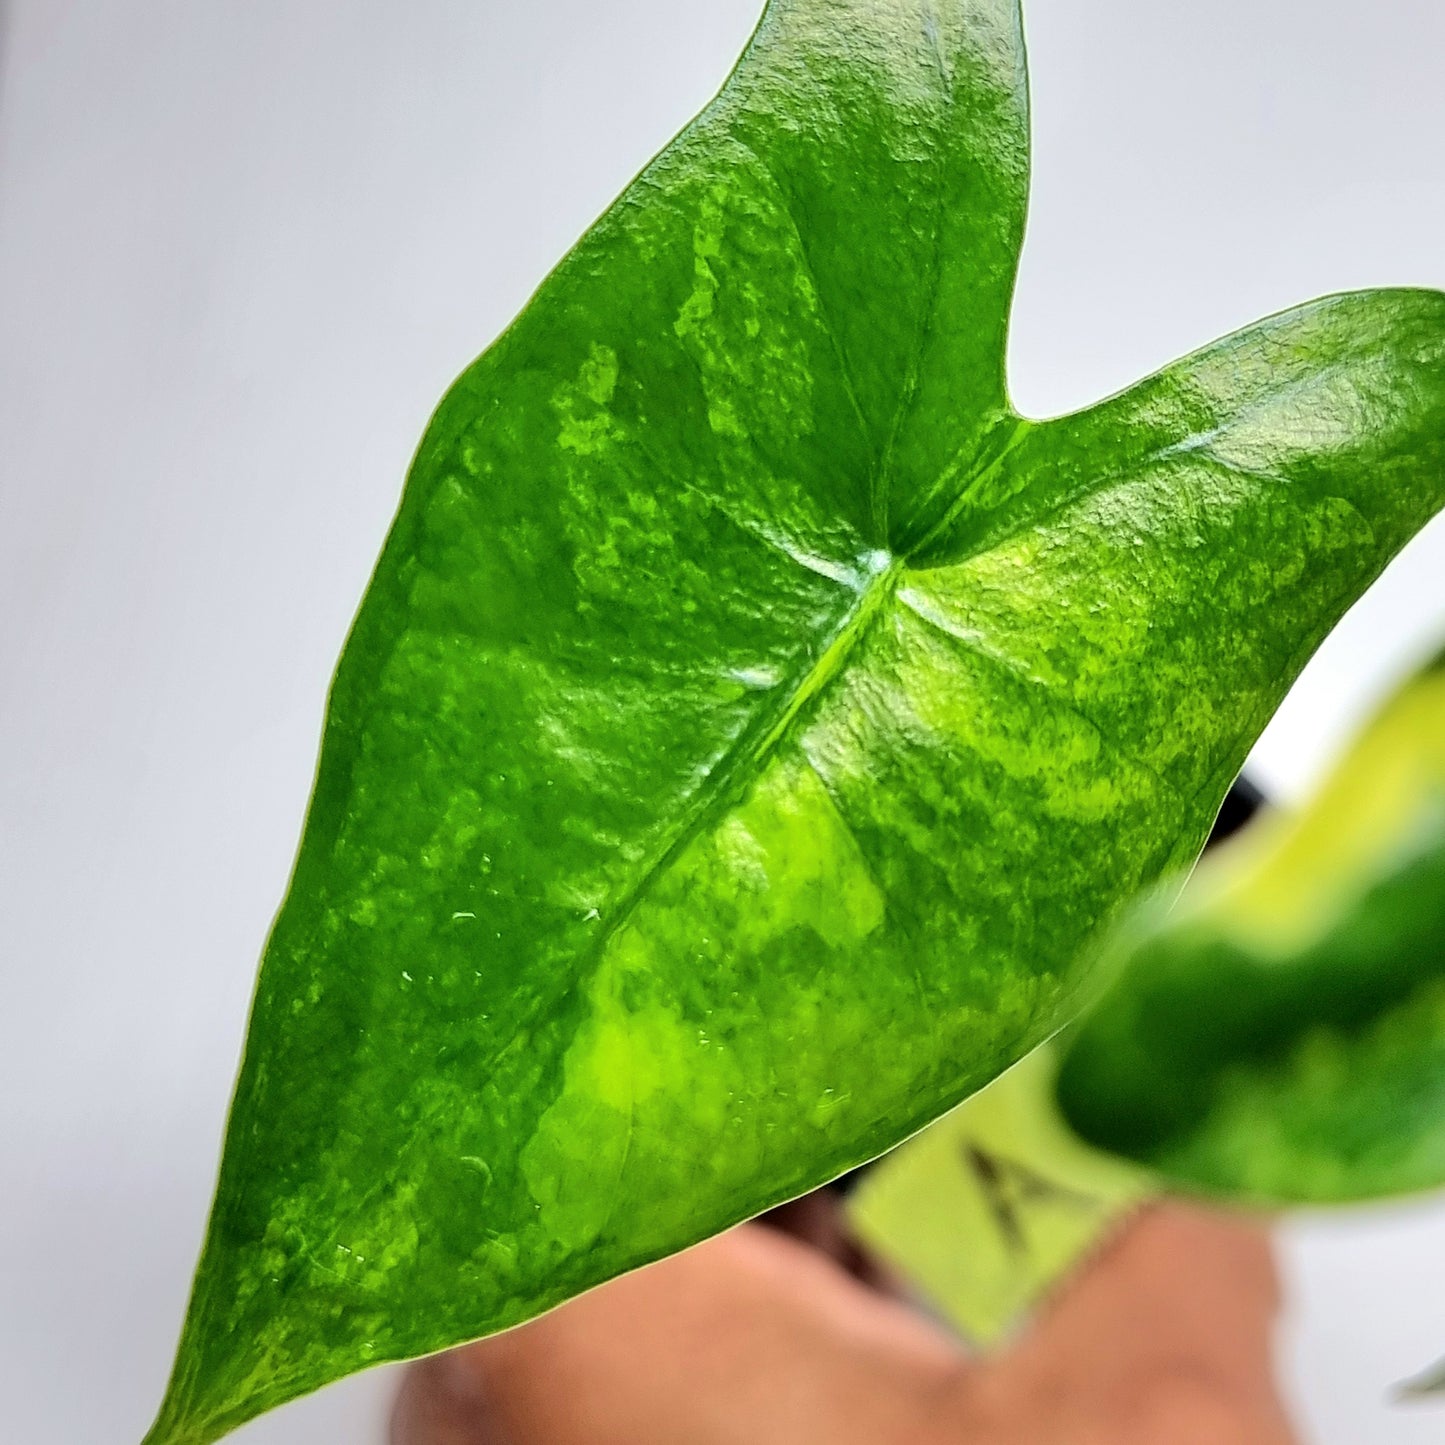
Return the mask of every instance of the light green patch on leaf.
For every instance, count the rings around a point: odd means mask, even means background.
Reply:
[[[686,1246],[884,1151],[988,1082],[1073,1016],[1086,941],[1138,890],[1192,860],[1245,753],[1316,643],[1445,498],[1445,297],[1417,290],[1330,297],[1221,341],[1096,407],[1045,423],[1020,418],[1005,393],[1005,338],[1025,213],[1028,155],[1024,52],[1016,0],[775,0],[725,89],[582,239],[507,332],[456,382],[429,427],[333,685],[315,793],[291,887],[266,951],[209,1231],[171,1387],[149,1445],[204,1445],[263,1410],[373,1362],[417,1356],[515,1324],[619,1273]]]
[[[1051,1096],[1056,1059],[1046,1045],[870,1169],[848,1202],[849,1218],[861,1242],[902,1276],[929,1306],[974,1344],[991,1349],[1007,1342],[1059,1283],[1079,1268],[1147,1197],[1150,1187],[1140,1173],[1082,1146],[1057,1115]]]
[[[1151,1167],[1175,1186],[1261,1203],[1331,1203],[1406,1193],[1445,1184],[1445,665],[1436,664],[1411,682],[1369,727],[1311,806],[1298,817],[1263,824],[1219,861],[1206,864],[1172,913],[1153,905],[1124,930],[1104,961],[1112,980],[1098,1003],[1073,1032],[1058,1084],[1060,1103],[1073,1126],[1092,1143]]]

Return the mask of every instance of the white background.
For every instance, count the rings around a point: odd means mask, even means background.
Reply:
[[[160,1394],[204,1217],[257,954],[287,873],[310,778],[326,683],[429,409],[594,215],[720,82],[756,18],[757,0],[11,0],[0,85],[0,1438],[28,1445],[135,1445]],[[1445,9],[1435,0],[1031,0],[1037,183],[1011,353],[1016,400],[1033,415],[1082,405],[1235,325],[1324,291],[1378,283],[1445,284]],[[1445,1205],[1289,1225],[1283,1251],[1294,1304],[1283,1342],[1290,1389],[1310,1439],[1323,1445],[1400,1445],[1445,1437],[1445,1410],[1387,1406],[1388,1385],[1445,1352]],[[1294,796],[1380,687],[1445,634],[1445,529],[1421,539],[1329,644],[1259,748],[1256,775],[1280,796]],[[240,1432],[245,1445],[379,1445],[386,1375],[351,1381]]]

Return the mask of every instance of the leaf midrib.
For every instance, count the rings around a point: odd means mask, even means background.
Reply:
[[[955,454],[939,472],[932,495],[943,494],[971,461],[973,468],[960,482],[953,501],[919,539],[900,549],[889,545],[888,505],[894,482],[893,456],[899,434],[914,404],[927,340],[935,321],[942,240],[942,208],[947,190],[945,178],[939,177],[933,226],[932,284],[918,320],[918,331],[882,449],[872,457],[867,484],[870,518],[884,563],[864,572],[854,600],[807,671],[737,737],[708,772],[666,840],[603,919],[587,950],[589,963],[596,963],[651,889],[696,838],[732,806],[790,732],[800,715],[845,668],[908,572],[931,570],[916,561],[948,534],[980,487],[999,469],[1033,424],[1007,409],[999,421],[1010,426],[1001,445],[984,460]],[[796,242],[800,261],[814,295],[819,323],[830,344],[848,402],[866,440],[871,430],[861,407],[849,355],[827,306],[827,296],[789,190],[768,159],[729,125],[727,135],[754,160],[773,185]],[[956,102],[937,30],[923,25],[937,65],[943,113],[948,114]],[[745,65],[766,19],[766,12],[737,69]],[[929,3],[922,4],[921,15],[937,20]]]
[[[594,960],[602,955],[614,935],[625,925],[650,889],[703,830],[735,803],[745,784],[753,780],[807,706],[845,669],[849,658],[865,638],[908,569],[907,557],[882,552],[873,554],[873,568],[856,588],[854,601],[835,628],[826,646],[795,685],[783,692],[777,705],[765,712],[737,738],[706,776],[705,784],[682,817],[668,842],[661,848],[603,922],[588,951]]]
[[[754,780],[805,709],[842,672],[908,574],[933,570],[914,561],[945,534],[980,486],[994,474],[1033,424],[1015,415],[1013,428],[1003,447],[969,477],[944,515],[918,542],[901,552],[876,552],[864,560],[853,603],[836,626],[828,642],[800,679],[782,694],[780,701],[745,729],[706,776],[704,786],[683,812],[676,828],[603,921],[588,950],[593,961],[599,958],[657,881],[705,829],[737,801],[746,784]]]

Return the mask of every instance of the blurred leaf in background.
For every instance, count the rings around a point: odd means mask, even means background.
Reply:
[[[1422,1373],[1402,1383],[1396,1388],[1395,1395],[1398,1400],[1427,1399],[1445,1394],[1445,1360],[1441,1360]]]
[[[1103,964],[1109,987],[1081,1024],[1070,1032],[1057,1086],[1061,1110],[1080,1135],[1097,1147],[1142,1164],[1176,1187],[1255,1204],[1335,1203],[1406,1193],[1445,1184],[1445,659],[1423,670],[1380,712],[1309,807],[1296,818],[1273,817],[1201,869],[1174,910],[1155,902],[1121,931]]]

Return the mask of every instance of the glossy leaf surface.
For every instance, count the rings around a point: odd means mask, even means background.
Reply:
[[[301,856],[264,962],[213,1215],[174,1379],[151,1445],[199,1445],[265,1408],[369,1363],[421,1354],[510,1325],[617,1273],[682,1247],[880,1152],[991,1079],[1070,1016],[1080,946],[1137,889],[1193,858],[1246,751],[1312,647],[1445,497],[1445,298],[1410,290],[1340,296],[1260,324],[1083,413],[1042,424],[1018,418],[1004,392],[1004,340],[1027,191],[1026,96],[1019,16],[1012,0],[775,0],[721,97],[644,172],[442,403],[416,458],[399,515],[339,667]]]
[[[1309,810],[1297,820],[1273,820],[1197,876],[1172,914],[1153,907],[1125,931],[1108,966],[1117,971],[1100,1003],[1072,1033],[1057,1088],[1068,1121],[1091,1143],[1151,1166],[1176,1185],[1263,1203],[1350,1201],[1445,1185],[1445,663],[1437,663],[1402,692],[1369,729]]]

